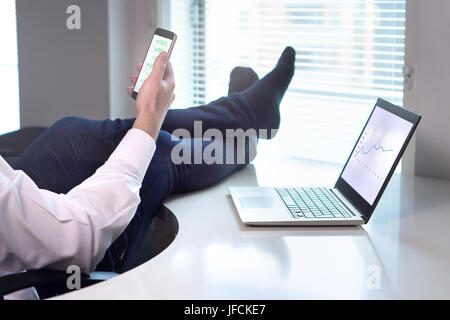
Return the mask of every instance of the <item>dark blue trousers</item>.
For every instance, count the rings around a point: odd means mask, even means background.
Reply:
[[[166,198],[172,195],[198,190],[212,185],[234,172],[244,167],[246,164],[182,164],[176,165],[170,160],[173,147],[180,143],[186,144],[186,147],[193,148],[195,143],[200,143],[203,149],[210,144],[211,140],[194,137],[194,121],[202,121],[203,130],[214,128],[220,130],[225,135],[225,129],[256,129],[256,113],[240,93],[235,93],[227,97],[222,98],[207,105],[179,110],[169,110],[156,143],[157,149],[145,176],[140,192],[141,202],[133,219],[121,236],[111,245],[101,263],[97,266],[97,270],[119,272],[124,272],[131,268],[130,264],[140,241],[149,227],[158,209]],[[39,188],[59,193],[66,193],[92,175],[108,158],[134,123],[134,119],[97,121],[73,117],[68,117],[57,122],[39,137],[14,164],[15,169],[22,170],[33,179]],[[177,139],[172,136],[172,132],[180,128],[188,130],[194,138],[191,139]],[[248,145],[246,163],[253,159],[248,159]]]

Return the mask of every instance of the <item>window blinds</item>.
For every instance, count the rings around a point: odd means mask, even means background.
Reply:
[[[275,1],[261,0],[171,0],[170,27],[179,37],[172,59],[175,69],[177,84],[177,98],[174,107],[185,107],[205,103],[227,94],[230,71],[237,65],[252,67],[261,77],[272,69],[285,46],[291,45],[297,50],[296,73],[281,106],[282,122],[280,131],[274,142],[280,157],[299,157],[341,164],[345,161],[377,98],[381,97],[402,106],[403,94],[403,75],[405,32],[405,0],[279,0]]]

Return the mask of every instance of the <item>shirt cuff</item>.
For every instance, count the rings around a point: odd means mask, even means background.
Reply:
[[[153,138],[148,134],[142,130],[133,128],[129,130],[111,156],[110,159],[120,159],[133,165],[136,169],[139,176],[143,179],[153,156],[156,149],[156,144]]]

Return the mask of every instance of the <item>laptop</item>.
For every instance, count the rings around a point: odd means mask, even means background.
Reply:
[[[404,152],[422,117],[382,99],[378,99],[355,145],[348,158],[334,187],[230,187],[230,193],[242,222],[248,225],[359,225],[368,223]]]

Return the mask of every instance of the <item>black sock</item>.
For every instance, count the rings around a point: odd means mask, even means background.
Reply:
[[[295,50],[291,47],[287,47],[282,54],[275,68],[263,78],[244,91],[243,94],[255,110],[258,120],[257,118],[258,129],[265,129],[269,130],[269,134],[268,138],[274,138],[270,134],[270,129],[279,129],[280,123],[280,113],[279,106],[284,95],[291,81],[295,71]]]
[[[253,69],[246,67],[235,67],[230,74],[230,78],[229,89],[228,95],[235,93],[244,91],[260,79]]]

